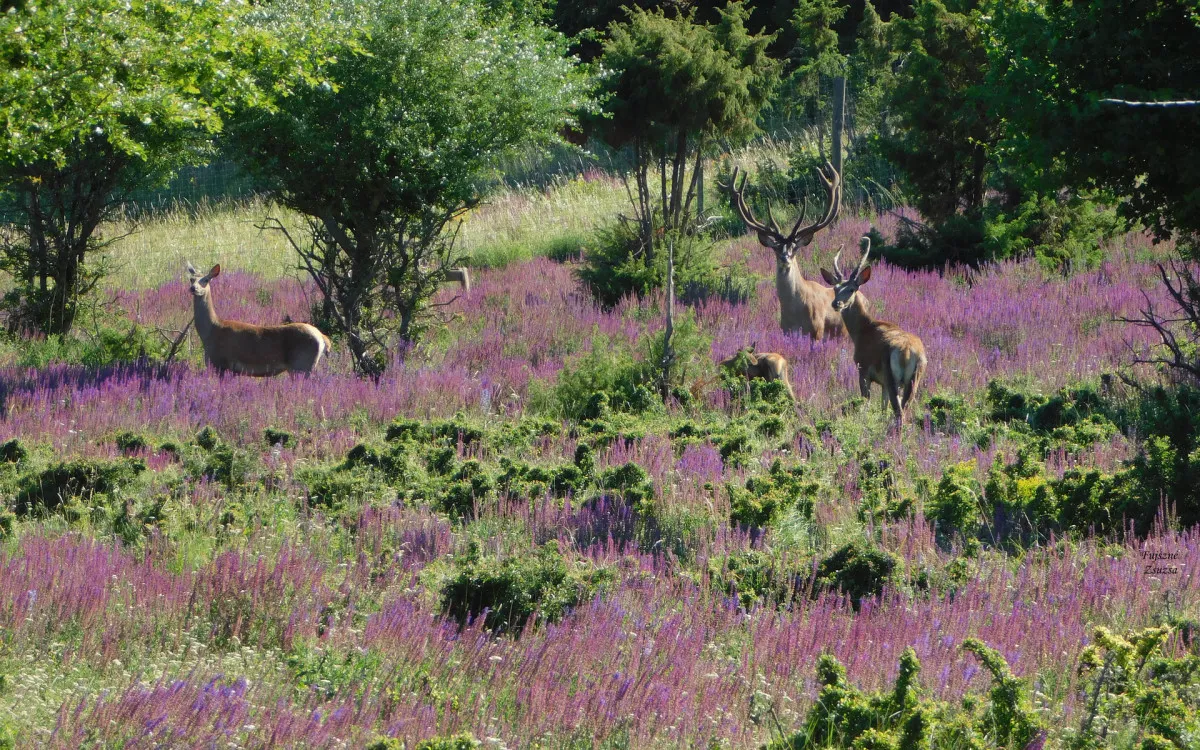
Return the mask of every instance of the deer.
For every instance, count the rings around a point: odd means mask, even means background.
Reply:
[[[444,273],[444,282],[455,282],[459,283],[464,293],[470,294],[470,277],[469,270],[465,267],[447,268]]]
[[[796,397],[789,380],[788,361],[781,355],[773,352],[755,353],[756,346],[752,345],[741,350],[736,354],[721,361],[719,366],[732,372],[736,372],[748,380],[756,378],[760,378],[769,382],[776,381],[782,382],[794,402]],[[737,369],[738,362],[742,354],[746,355],[746,364],[741,370]]]
[[[858,368],[860,390],[863,397],[869,399],[872,383],[879,383],[883,392],[883,408],[890,404],[899,425],[903,424],[905,415],[913,400],[927,366],[926,352],[920,337],[902,329],[895,323],[874,319],[868,311],[859,288],[871,279],[872,267],[867,265],[870,252],[870,237],[863,237],[864,249],[857,267],[848,275],[843,274],[839,264],[841,247],[833,259],[833,273],[822,267],[821,276],[833,289],[832,308],[840,313],[854,347],[854,360]]]
[[[767,207],[769,225],[756,220],[743,195],[747,176],[742,172],[741,186],[736,185],[740,169],[735,167],[730,183],[724,187],[730,191],[734,207],[747,227],[757,233],[759,243],[773,251],[776,258],[776,286],[780,307],[780,324],[784,332],[802,332],[818,341],[826,337],[839,337],[846,332],[843,320],[832,307],[833,290],[803,276],[796,261],[796,251],[811,244],[816,234],[830,225],[839,214],[842,192],[841,176],[828,161],[824,168],[816,170],[826,190],[826,205],[820,218],[814,223],[802,227],[807,211],[807,194],[801,212],[789,233],[784,235]],[[866,299],[860,295],[862,302],[866,306]]]
[[[206,362],[222,373],[231,372],[261,377],[273,376],[286,371],[309,374],[330,350],[332,343],[326,335],[310,324],[289,322],[285,324],[262,326],[235,321],[222,321],[215,312],[209,283],[221,274],[221,265],[216,265],[202,277],[189,261],[187,266],[193,303],[195,327],[203,346]]]

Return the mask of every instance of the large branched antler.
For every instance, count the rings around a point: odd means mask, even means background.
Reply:
[[[802,226],[807,213],[808,195],[804,196],[802,209],[789,234],[785,236],[772,215],[769,203],[767,209],[768,225],[755,218],[744,197],[744,191],[748,176],[735,166],[729,184],[720,186],[730,191],[734,206],[744,223],[751,229],[763,236],[768,237],[776,244],[781,247],[794,244],[798,239],[800,245],[808,245],[816,233],[830,225],[836,218],[840,209],[842,190],[841,177],[831,164],[827,163],[824,168],[818,168],[818,174],[825,186],[827,195],[826,205],[821,218],[809,225]],[[741,173],[741,184],[737,183]]]

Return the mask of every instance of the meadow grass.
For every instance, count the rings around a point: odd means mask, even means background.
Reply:
[[[907,647],[921,660],[920,698],[936,724],[975,733],[973,747],[991,747],[988,676],[962,644],[981,637],[1020,678],[1005,688],[1065,743],[1093,688],[1084,663],[1097,629],[1183,623],[1162,647],[1170,658],[1188,654],[1187,619],[1200,619],[1200,535],[1177,520],[1195,507],[1159,507],[1163,496],[1129,482],[1184,475],[1200,451],[1191,401],[1154,412],[1170,425],[1170,442],[1138,421],[1139,394],[1110,378],[1118,370],[1155,384],[1169,382],[1125,367],[1129,349],[1154,340],[1116,320],[1161,297],[1153,261],[1164,255],[1140,233],[1121,238],[1102,268],[1062,277],[1028,260],[944,275],[878,266],[868,291],[873,308],[923,337],[931,360],[909,427],[896,432],[879,399],[862,400],[847,341],[816,342],[780,331],[771,255],[747,235],[720,248],[753,283],[749,300],[706,298],[678,310],[696,322],[689,379],[666,405],[648,388],[643,363],[663,325],[661,294],[602,309],[580,287],[568,258],[628,202],[619,180],[594,174],[500,193],[465,219],[460,238],[479,274],[422,345],[396,358],[378,381],[355,377],[342,346],[312,377],[244,378],[206,370],[194,338],[175,363],[81,364],[50,343],[13,339],[0,352],[0,746],[359,747],[386,736],[407,744],[466,731],[496,747],[754,747],[800,729],[817,702],[816,663],[832,653],[862,690],[888,689]],[[300,219],[261,202],[162,211],[114,245],[109,292],[131,323],[177,331],[191,316],[182,265],[224,265],[212,293],[222,316],[261,324],[306,316],[312,296],[280,235],[254,227],[269,214],[297,227]],[[775,386],[724,379],[712,363],[753,342],[790,359],[795,404]],[[798,257],[805,274],[873,226],[894,234],[894,215],[844,216]],[[1147,576],[1139,558],[1147,549],[1176,553],[1183,573]],[[1139,523],[1134,530],[1079,500],[1113,495]],[[744,167],[785,152],[737,154]],[[1112,714],[1112,725],[1131,737],[1129,717]]]
[[[204,269],[220,262],[226,272],[235,270],[271,279],[300,274],[295,253],[280,231],[260,228],[269,217],[281,220],[298,241],[302,239],[303,218],[286,209],[258,198],[246,201],[170,207],[150,214],[140,220],[115,222],[102,228],[102,235],[115,239],[106,252],[113,269],[105,283],[112,289],[143,289],[182,278],[186,261]],[[457,248],[471,267],[497,267],[545,255],[575,256],[589,242],[593,230],[621,211],[628,211],[628,198],[621,180],[595,171],[585,176],[557,179],[553,189],[524,188],[502,190],[465,216],[457,237]]]

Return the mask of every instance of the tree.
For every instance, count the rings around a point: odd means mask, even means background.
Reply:
[[[12,229],[0,236],[0,268],[11,274],[15,283],[2,301],[10,329],[34,328],[47,333],[65,333],[72,327],[81,297],[99,283],[104,267],[90,261],[105,244],[96,229],[118,209],[129,190],[166,179],[177,167],[203,162],[230,106],[268,107],[297,80],[312,76],[319,47],[289,42],[291,29],[279,12],[257,10],[251,5],[203,0],[51,0],[45,3],[6,3],[0,22],[0,205]]]
[[[480,201],[479,178],[504,154],[521,147],[548,142],[573,121],[572,112],[591,106],[589,82],[565,52],[565,38],[510,14],[492,14],[474,0],[366,0],[352,23],[360,32],[361,52],[342,48],[326,73],[334,85],[304,86],[272,112],[253,112],[237,120],[229,135],[245,164],[274,190],[281,203],[308,217],[305,235],[292,240],[302,263],[322,294],[320,315],[345,337],[360,374],[379,375],[396,338],[413,342],[420,333],[423,315],[447,268],[458,261],[448,225]]]
[[[658,269],[663,238],[674,235],[677,242],[696,231],[695,201],[699,185],[701,159],[718,138],[730,141],[746,140],[757,131],[757,118],[771,92],[780,65],[765,54],[771,36],[749,34],[744,23],[749,13],[740,2],[730,2],[715,24],[696,23],[694,11],[671,18],[660,11],[632,10],[629,22],[613,26],[599,62],[607,74],[600,85],[608,116],[591,119],[592,130],[613,148],[629,148],[633,161],[631,194],[637,228],[631,248],[616,247],[618,257],[599,259],[602,266],[632,261],[642,269]],[[650,270],[656,288],[663,283],[661,270]],[[677,244],[676,263],[682,261],[684,248]],[[592,276],[608,272],[606,268],[595,268]]]
[[[1101,102],[1105,97],[1139,101],[1197,100],[1200,96],[1200,8],[1194,0],[1095,0],[1085,3],[1054,0],[1023,3],[996,3],[991,62],[1011,127],[1001,146],[1011,160],[1037,166],[1039,179],[1050,189],[1068,186],[1106,191],[1119,199],[1121,213],[1148,226],[1161,239],[1177,231],[1186,235],[1200,235],[1200,151],[1195,135],[1200,128],[1200,107],[1125,107]]]
[[[903,171],[921,215],[932,222],[944,222],[959,213],[978,219],[982,211],[989,166],[989,152],[1000,137],[1001,113],[988,108],[984,89],[989,66],[977,4],[972,0],[948,1],[927,0],[917,4],[915,18],[892,20],[893,46],[904,60],[887,105],[897,118],[897,130],[882,142],[885,155]]]

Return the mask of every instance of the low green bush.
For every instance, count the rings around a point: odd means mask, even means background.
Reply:
[[[14,510],[19,517],[44,512],[53,512],[72,499],[90,500],[93,496],[111,493],[131,483],[146,470],[145,460],[138,458],[124,458],[113,460],[82,459],[57,463],[49,468],[25,477],[16,498]]]
[[[454,565],[454,573],[441,589],[441,611],[463,624],[487,611],[485,627],[499,632],[520,632],[534,615],[554,623],[580,602],[592,597],[612,580],[612,572],[581,561],[569,562],[559,550],[557,542],[551,541],[531,553],[501,559],[482,555],[476,546]]]
[[[880,548],[860,542],[851,542],[838,549],[820,561],[816,570],[816,582],[818,589],[841,592],[848,596],[856,611],[863,598],[880,595],[886,586],[894,586],[901,582],[903,567],[898,557]]]

